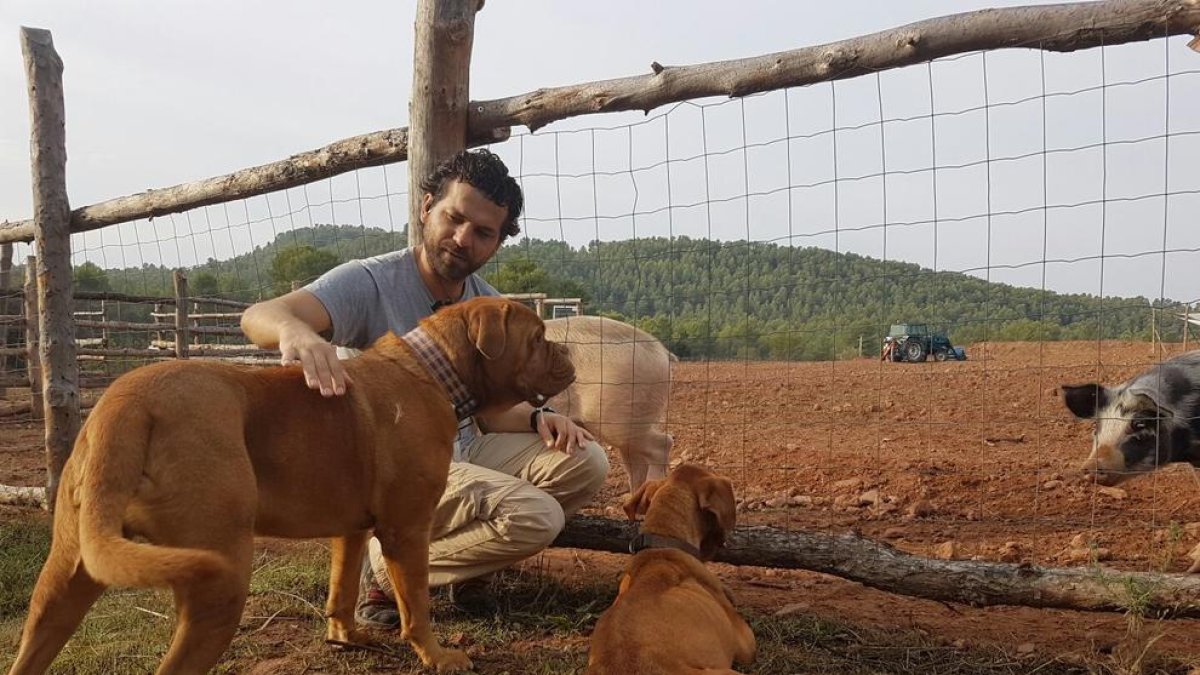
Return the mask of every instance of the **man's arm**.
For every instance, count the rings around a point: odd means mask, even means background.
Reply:
[[[592,434],[566,416],[555,412],[543,412],[536,416],[537,429],[531,429],[530,422],[534,408],[527,403],[520,403],[505,411],[475,418],[486,433],[507,432],[535,432],[542,438],[547,447],[554,447],[567,454],[572,454],[585,443],[595,439]]]
[[[320,335],[332,326],[331,318],[323,303],[309,291],[300,289],[279,297],[258,303],[246,309],[241,318],[241,329],[249,339],[262,348],[280,348],[282,365],[300,364],[303,368],[306,382],[310,388],[319,389],[323,396],[344,395],[348,378],[333,346]]]

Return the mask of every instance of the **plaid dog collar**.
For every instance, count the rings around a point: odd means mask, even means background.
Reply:
[[[442,350],[421,327],[417,327],[403,336],[403,340],[411,346],[415,354],[427,370],[444,388],[451,398],[452,405],[459,421],[469,417],[478,409],[478,403],[471,395]]]

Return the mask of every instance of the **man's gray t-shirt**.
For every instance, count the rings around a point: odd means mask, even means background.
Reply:
[[[331,270],[304,288],[320,299],[331,319],[332,329],[330,340],[332,344],[363,349],[390,330],[400,336],[417,327],[420,320],[431,315],[435,299],[425,285],[418,270],[415,251],[411,248],[368,258],[346,262]],[[477,275],[473,274],[466,280],[462,301],[479,296],[497,296],[498,291]]]
[[[333,333],[328,336],[332,344],[360,349],[366,348],[389,330],[400,336],[417,327],[420,320],[431,315],[435,299],[424,284],[417,266],[415,250],[411,248],[369,258],[345,262],[304,287],[323,304],[331,319]],[[479,296],[498,296],[499,292],[475,273],[466,280],[462,301]],[[459,445],[465,445],[473,436],[473,424],[469,419],[460,424]]]

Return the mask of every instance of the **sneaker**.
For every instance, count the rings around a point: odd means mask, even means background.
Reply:
[[[460,612],[470,615],[482,616],[496,614],[499,608],[495,595],[491,591],[489,579],[485,578],[477,578],[449,585],[448,598],[449,602]]]
[[[359,582],[362,588],[355,612],[355,618],[358,623],[371,628],[388,630],[398,628],[400,624],[400,618],[396,602],[386,595],[375,580],[374,575],[365,570]]]

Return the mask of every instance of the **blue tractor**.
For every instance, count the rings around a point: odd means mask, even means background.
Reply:
[[[946,335],[931,330],[927,324],[893,324],[885,341],[884,350],[885,359],[898,362],[923,362],[931,357],[937,361],[956,360],[965,361],[967,356],[964,348],[953,346]]]

